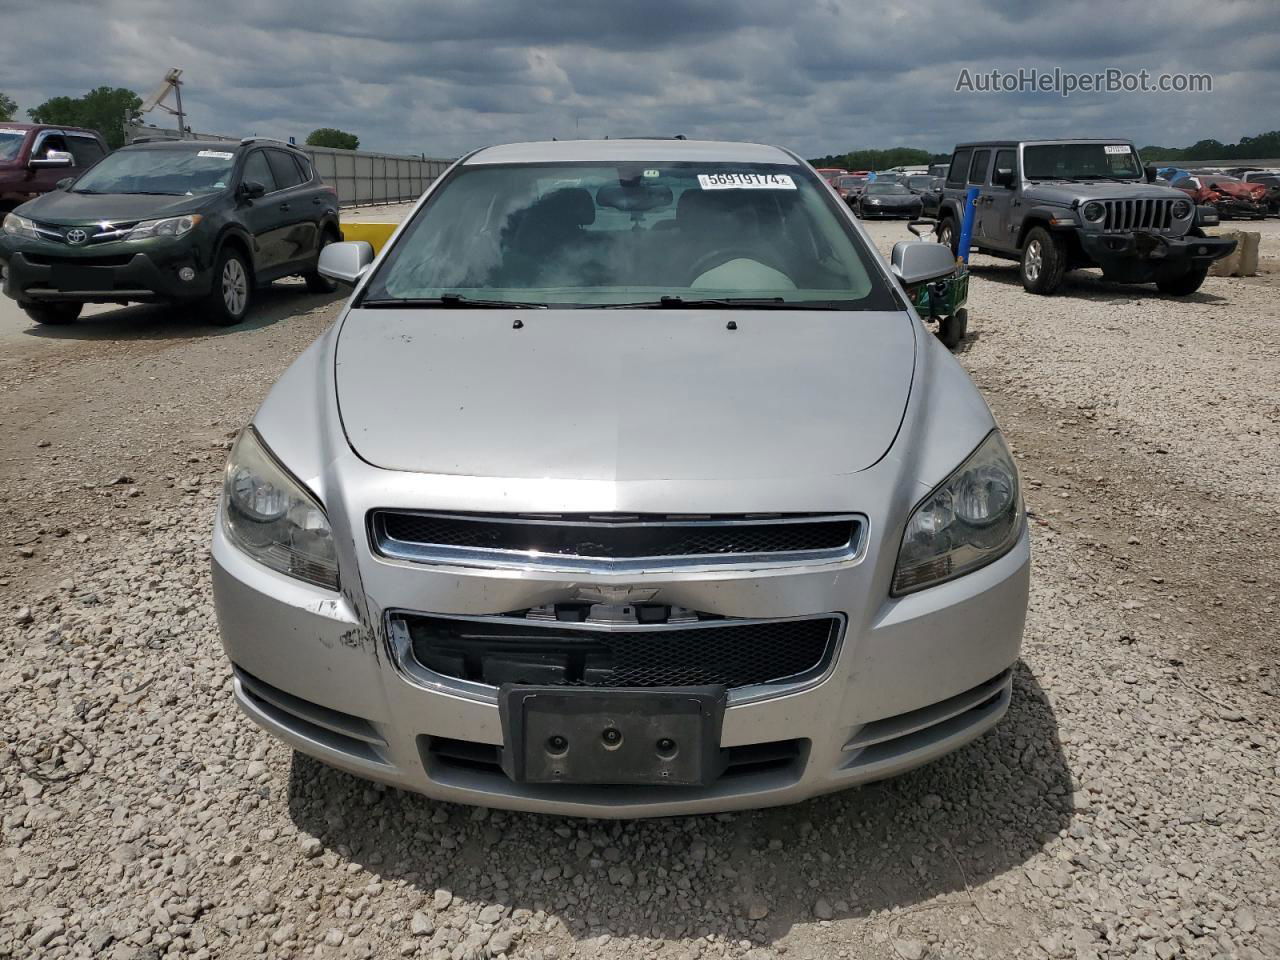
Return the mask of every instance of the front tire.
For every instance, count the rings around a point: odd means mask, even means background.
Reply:
[[[59,303],[24,303],[20,305],[29,318],[40,324],[49,325],[66,325],[75,322],[79,317],[83,308],[83,304],[63,302]]]
[[[1208,267],[1202,268],[1192,268],[1179,276],[1157,280],[1157,287],[1160,292],[1167,295],[1180,297],[1192,295],[1199,290],[1208,274]]]
[[[939,220],[936,229],[937,240],[948,247],[958,257],[958,233],[953,217],[947,216]]]
[[[251,273],[243,254],[234,247],[225,247],[220,254],[213,275],[213,287],[204,305],[205,318],[211,323],[218,326],[231,326],[240,323],[247,314],[251,297],[252,287]]]
[[[1042,227],[1036,226],[1028,233],[1021,257],[1020,276],[1025,290],[1038,295],[1051,295],[1060,286],[1066,267],[1066,251],[1061,240]]]

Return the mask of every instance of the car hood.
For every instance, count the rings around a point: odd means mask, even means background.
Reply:
[[[362,460],[385,469],[470,476],[626,481],[773,478],[846,474],[867,468],[883,457],[897,435],[911,388],[916,342],[910,319],[901,312],[766,311],[732,313],[739,329],[727,330],[727,313],[705,310],[355,310],[350,311],[340,331],[335,356],[338,407],[349,443]]]
[[[1171,187],[1135,182],[1095,181],[1078,181],[1062,182],[1051,181],[1036,183],[1026,188],[1024,196],[1033,201],[1041,201],[1069,206],[1074,200],[1085,201],[1099,199],[1176,199],[1183,197],[1181,192]]]
[[[208,196],[157,196],[141,194],[78,194],[65,191],[52,191],[24,204],[21,211],[23,215],[45,223],[64,225],[91,223],[102,221],[132,221],[182,215],[195,212],[207,205],[212,198]]]

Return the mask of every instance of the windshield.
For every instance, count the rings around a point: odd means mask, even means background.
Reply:
[[[1065,143],[1028,145],[1023,149],[1024,175],[1029,180],[1067,179],[1072,180],[1103,179],[1136,179],[1142,176],[1137,156],[1129,144]]]
[[[866,177],[858,177],[851,176],[847,177],[841,177],[836,184],[841,188],[851,188],[866,184]]]
[[[867,186],[867,195],[899,195],[908,194],[909,192],[905,187],[900,184],[893,182],[885,182],[880,179]]]
[[[23,143],[25,136],[25,131],[0,129],[0,161],[12,161],[16,159]]]
[[[930,188],[931,184],[931,178],[927,176],[914,176],[908,178],[907,185],[914,190],[926,190]]]
[[[580,307],[621,305],[666,306],[712,299],[754,300],[762,308],[791,304],[847,309],[894,309],[892,296],[873,267],[872,255],[853,231],[829,192],[803,168],[794,165],[640,162],[619,164],[527,164],[462,167],[442,183],[392,247],[365,292],[362,305],[444,299],[451,307],[465,300],[522,305]]]
[[[73,193],[197,195],[209,194],[226,188],[230,182],[235,155],[231,150],[205,149],[124,149],[109,155],[74,183]]]

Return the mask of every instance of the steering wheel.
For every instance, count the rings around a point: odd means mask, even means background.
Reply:
[[[689,285],[710,270],[736,259],[751,260],[772,268],[785,275],[790,276],[789,272],[782,263],[771,254],[762,252],[759,247],[742,244],[716,248],[706,252],[697,258],[689,269]]]

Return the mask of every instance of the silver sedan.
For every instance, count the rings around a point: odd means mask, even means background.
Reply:
[[[274,736],[340,769],[453,802],[598,817],[660,816],[782,804],[897,774],[972,742],[1006,713],[1028,605],[1029,547],[1016,466],[987,406],[965,372],[913,313],[903,290],[952,271],[952,254],[939,243],[902,242],[886,265],[850,213],[805,162],[778,147],[716,142],[618,140],[521,144],[482,149],[460,160],[435,183],[377,258],[365,243],[337,243],[324,249],[320,271],[355,288],[338,321],[285,372],[232,450],[213,536],[213,576],[220,626],[240,708]]]

